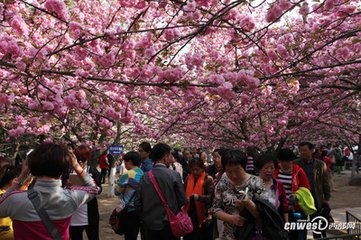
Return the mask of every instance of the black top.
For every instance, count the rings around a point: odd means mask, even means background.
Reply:
[[[109,164],[109,168],[114,168],[115,166],[115,159],[113,155],[112,154],[108,154],[107,156]]]

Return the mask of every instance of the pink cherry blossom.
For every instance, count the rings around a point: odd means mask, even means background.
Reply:
[[[266,21],[269,22],[269,23],[274,21],[280,17],[282,13],[282,8],[276,4],[274,4],[268,11],[266,17]]]
[[[104,54],[102,57],[98,58],[100,59],[98,60],[100,65],[105,68],[108,68],[113,65],[115,61],[115,57],[114,53],[106,53],[108,54]]]
[[[16,15],[12,17],[9,24],[14,30],[18,35],[23,35],[23,34],[27,35],[28,33],[28,27],[24,20],[20,17],[20,16]]]
[[[63,20],[67,20],[68,18],[68,13],[67,8],[63,0],[46,0],[45,7],[49,12],[56,14],[59,18]]]
[[[24,134],[26,130],[24,127],[18,127],[14,129],[10,129],[8,132],[9,136],[13,137],[15,138],[20,136]]]
[[[54,104],[51,102],[47,101],[43,101],[42,104],[42,106],[43,110],[47,111],[51,111],[54,110]]]
[[[81,24],[80,24],[76,22],[70,22],[69,25],[69,32],[72,37],[72,38],[77,39],[80,37],[81,37],[83,29],[82,28]]]
[[[171,41],[174,40],[175,36],[175,34],[174,29],[166,29],[164,32],[164,36],[167,41]]]
[[[346,47],[341,47],[343,48],[338,48],[336,51],[336,56],[339,58],[343,59],[347,59],[349,57],[350,53],[348,48]]]
[[[302,16],[306,16],[309,12],[309,7],[307,2],[304,2],[301,7],[300,6],[299,12]]]
[[[0,106],[3,105],[9,105],[13,103],[14,99],[14,94],[9,95],[7,94],[0,93]]]

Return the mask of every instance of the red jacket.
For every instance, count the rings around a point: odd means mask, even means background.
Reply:
[[[332,168],[332,164],[335,162],[332,160],[333,159],[327,156],[324,156],[322,159],[322,161],[326,164],[327,168],[327,171],[330,172],[331,172]]]
[[[106,169],[108,168],[107,159],[107,154],[103,154],[102,156],[101,154],[99,161],[99,165],[101,169]]]
[[[304,187],[310,190],[310,187],[307,176],[303,169],[299,166],[298,165],[293,163],[292,182],[292,193],[295,193],[298,189],[300,187]],[[280,164],[276,170],[275,169],[274,176],[277,180],[278,178],[279,171],[280,167]]]
[[[292,182],[292,192],[293,194],[297,191],[299,187],[304,187],[310,190],[310,187],[308,179],[306,174],[303,169],[299,166],[297,164],[293,163]],[[280,163],[278,167],[275,171],[274,174],[274,178],[278,179],[279,170],[280,168]],[[298,205],[294,207],[297,209],[299,209]]]
[[[276,187],[276,197],[278,201],[278,203],[275,207],[277,208],[280,213],[280,214],[287,213],[288,211],[288,202],[286,196],[285,190],[283,185],[282,182],[276,179],[273,179],[273,183]],[[282,216],[283,218],[283,215]]]

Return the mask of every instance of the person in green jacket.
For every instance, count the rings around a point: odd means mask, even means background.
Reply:
[[[310,186],[311,193],[315,201],[315,205],[317,209],[317,212],[311,216],[311,219],[316,218],[314,217],[320,216],[320,211],[324,205],[329,206],[329,201],[331,196],[330,191],[329,178],[327,170],[325,163],[319,160],[313,158],[313,154],[314,146],[311,142],[301,142],[299,145],[300,155],[300,159],[293,161],[300,166],[305,172],[307,176]],[[321,234],[314,234],[314,238],[320,238]],[[326,237],[326,231],[322,231],[322,237]]]

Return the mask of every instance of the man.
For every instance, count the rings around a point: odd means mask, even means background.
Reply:
[[[143,172],[144,173],[148,172],[153,169],[153,163],[151,159],[150,158],[150,154],[152,149],[150,143],[148,142],[143,142],[139,145],[138,150],[138,152],[140,156],[141,160],[141,163],[140,168]],[[150,238],[148,238],[144,223],[142,220],[141,222],[140,230],[141,234],[141,239],[143,240],[147,240]]]
[[[142,221],[143,221],[146,232],[146,240],[176,240],[177,238],[173,237],[172,232],[166,211],[149,177],[149,172],[141,179],[139,188],[137,191],[135,201],[135,206]],[[180,177],[179,173],[168,168],[172,160],[171,149],[167,144],[159,143],[154,146],[152,153],[152,159],[155,163],[154,168],[152,171],[154,177],[157,182],[165,200],[171,210],[175,215],[179,213],[182,207],[188,202],[185,194],[185,190]]]
[[[186,148],[183,152],[183,156],[184,160],[188,163],[193,157],[191,151],[187,149]]]
[[[142,142],[139,146],[138,151],[140,155],[142,163],[141,164],[141,170],[145,173],[151,170],[152,170],[153,166],[152,160],[150,158],[150,153],[152,149],[150,143],[146,142]]]
[[[317,216],[320,216],[320,212],[323,207],[329,206],[328,202],[331,196],[330,191],[329,178],[326,165],[325,163],[319,160],[313,158],[313,153],[314,147],[312,143],[308,142],[301,142],[299,145],[300,159],[295,160],[295,163],[299,165],[305,172],[307,176],[310,186],[311,192],[315,202],[315,205],[317,209],[317,213],[311,216],[311,220]],[[314,234],[314,238],[320,238],[322,234]],[[323,237],[326,237],[326,232],[325,229],[322,233]]]
[[[193,156],[190,150],[188,149],[184,149],[183,154],[184,163],[186,163],[183,166],[183,180],[185,180],[188,175],[189,175],[190,171],[188,168],[188,164],[191,159],[193,159]]]

